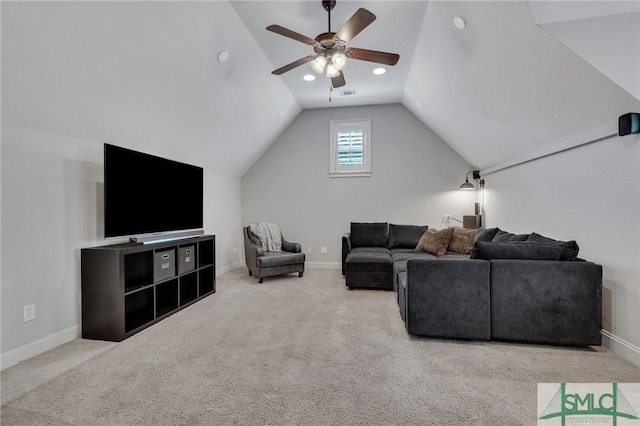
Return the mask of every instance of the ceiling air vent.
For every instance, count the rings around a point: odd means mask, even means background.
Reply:
[[[352,96],[356,94],[356,92],[353,88],[352,90],[344,90],[340,91],[340,95],[343,96]]]

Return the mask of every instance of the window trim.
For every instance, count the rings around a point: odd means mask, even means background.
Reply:
[[[330,177],[367,177],[371,176],[371,119],[351,119],[347,120],[330,120]],[[363,129],[363,164],[356,166],[339,166],[337,160],[338,148],[337,150],[338,142],[337,134],[341,129],[357,127]]]

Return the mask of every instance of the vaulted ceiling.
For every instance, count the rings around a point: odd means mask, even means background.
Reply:
[[[483,169],[537,149],[604,128],[615,128],[619,114],[639,110],[637,68],[640,56],[640,14],[637,2],[603,2],[581,1],[564,2],[512,1],[339,1],[331,17],[334,32],[361,6],[373,12],[378,18],[350,42],[349,46],[400,53],[400,61],[380,77],[370,73],[376,64],[352,60],[345,69],[346,87],[357,94],[347,97],[334,90],[329,103],[329,82],[323,75],[308,83],[301,78],[311,70],[306,64],[278,77],[270,71],[311,53],[311,47],[265,30],[265,26],[276,23],[312,38],[327,29],[327,17],[318,0],[301,1],[125,2],[2,2],[2,119],[88,140],[114,143],[196,164],[230,176],[242,176],[304,108],[401,102],[472,164]],[[461,31],[452,24],[453,16],[463,16],[468,25]],[[624,50],[617,44],[626,38]],[[227,61],[219,54],[227,51]]]

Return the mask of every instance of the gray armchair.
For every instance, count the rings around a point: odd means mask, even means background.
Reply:
[[[259,279],[259,283],[263,283],[263,278],[297,272],[302,278],[304,271],[305,254],[302,252],[300,244],[287,241],[282,235],[282,251],[264,251],[261,246],[256,244],[251,240],[248,227],[243,227],[245,258],[246,265],[249,271],[249,276],[254,275]]]

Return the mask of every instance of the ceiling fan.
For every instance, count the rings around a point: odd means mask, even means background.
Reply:
[[[270,25],[266,29],[270,31],[309,45],[313,46],[315,54],[306,56],[273,71],[272,74],[278,75],[282,74],[308,62],[316,73],[321,74],[326,72],[326,76],[331,79],[333,88],[344,86],[346,82],[342,71],[346,67],[348,58],[378,63],[393,66],[399,61],[399,54],[349,47],[345,45],[377,18],[373,13],[363,8],[358,9],[354,14],[342,27],[338,32],[331,32],[331,12],[336,4],[336,0],[322,0],[322,6],[328,13],[328,31],[319,35],[314,39],[308,37],[278,25]]]

